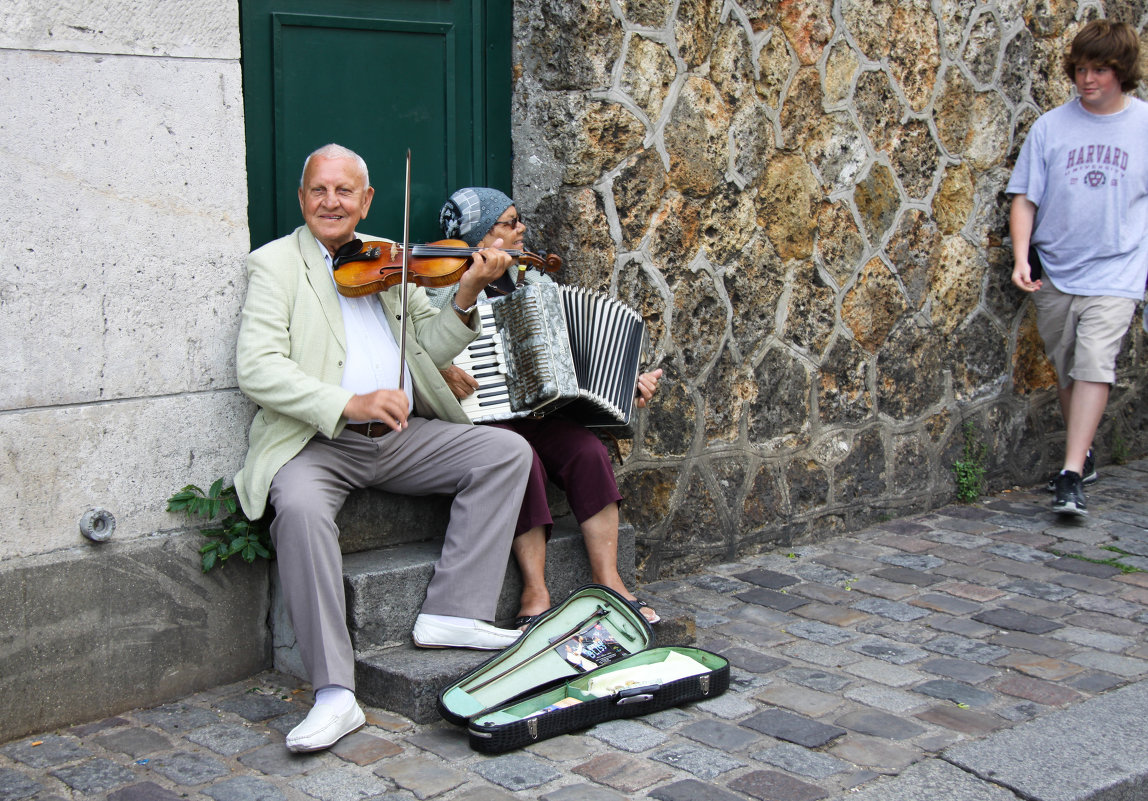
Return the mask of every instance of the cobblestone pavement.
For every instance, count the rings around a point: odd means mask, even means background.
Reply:
[[[632,798],[802,800],[872,796],[884,776],[919,770],[925,761],[951,747],[983,740],[1039,717],[1079,708],[1091,698],[1148,679],[1148,548],[1148,460],[1121,467],[1108,466],[1088,494],[1093,515],[1079,522],[1058,520],[1049,510],[1050,496],[1039,489],[1003,493],[971,507],[957,505],[872,526],[858,533],[714,568],[693,578],[646,585],[642,594],[693,610],[698,620],[698,645],[723,654],[733,663],[731,691],[715,699],[544,741],[522,750],[490,758],[469,750],[464,731],[444,723],[417,725],[381,710],[368,709],[368,726],[325,753],[293,757],[283,747],[284,734],[305,715],[310,691],[293,679],[271,672],[159,706],[0,745],[0,801],[66,799],[232,801],[390,799],[540,799],[560,801]],[[992,791],[975,798],[1015,799],[1015,794],[991,784]]]

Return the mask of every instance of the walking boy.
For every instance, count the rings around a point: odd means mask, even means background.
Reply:
[[[1059,400],[1067,431],[1063,469],[1053,478],[1054,510],[1061,514],[1087,515],[1083,485],[1096,480],[1090,448],[1115,380],[1115,362],[1138,300],[1143,297],[1148,264],[1148,104],[1128,95],[1140,80],[1138,35],[1130,25],[1101,19],[1087,23],[1075,38],[1063,65],[1079,96],[1038,118],[1024,143],[1006,192],[1012,195],[1010,230],[1014,252],[1013,284],[1034,296],[1039,333],[1057,373]],[[1030,244],[1040,258],[1043,279],[1030,262]]]

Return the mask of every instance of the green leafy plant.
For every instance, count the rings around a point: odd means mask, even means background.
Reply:
[[[974,503],[980,496],[985,484],[987,446],[979,437],[979,432],[973,422],[968,421],[963,424],[964,445],[961,458],[952,465],[957,487],[957,499],[963,503]]]
[[[189,518],[202,517],[206,523],[217,522],[217,526],[199,530],[209,541],[199,548],[202,571],[206,573],[218,565],[221,569],[228,559],[237,555],[250,564],[257,558],[272,559],[274,549],[265,520],[252,521],[242,513],[234,486],[225,486],[221,477],[213,483],[206,493],[196,485],[188,485],[168,499],[167,512],[185,512]]]

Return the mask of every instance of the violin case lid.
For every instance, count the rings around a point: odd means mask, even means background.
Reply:
[[[622,596],[605,586],[590,584],[577,589],[567,600],[539,616],[518,641],[442,689],[438,697],[438,711],[447,721],[468,727],[471,748],[486,753],[497,753],[607,720],[642,715],[690,701],[720,695],[729,685],[729,666],[724,657],[697,648],[672,646],[652,649],[654,637],[652,626]]]

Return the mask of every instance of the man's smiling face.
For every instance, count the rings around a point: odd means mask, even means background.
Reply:
[[[366,218],[373,195],[373,188],[366,186],[366,179],[353,159],[316,156],[308,162],[303,179],[303,185],[298,189],[300,205],[304,220],[310,231],[333,253],[342,245],[354,238],[355,228],[361,220]]]

